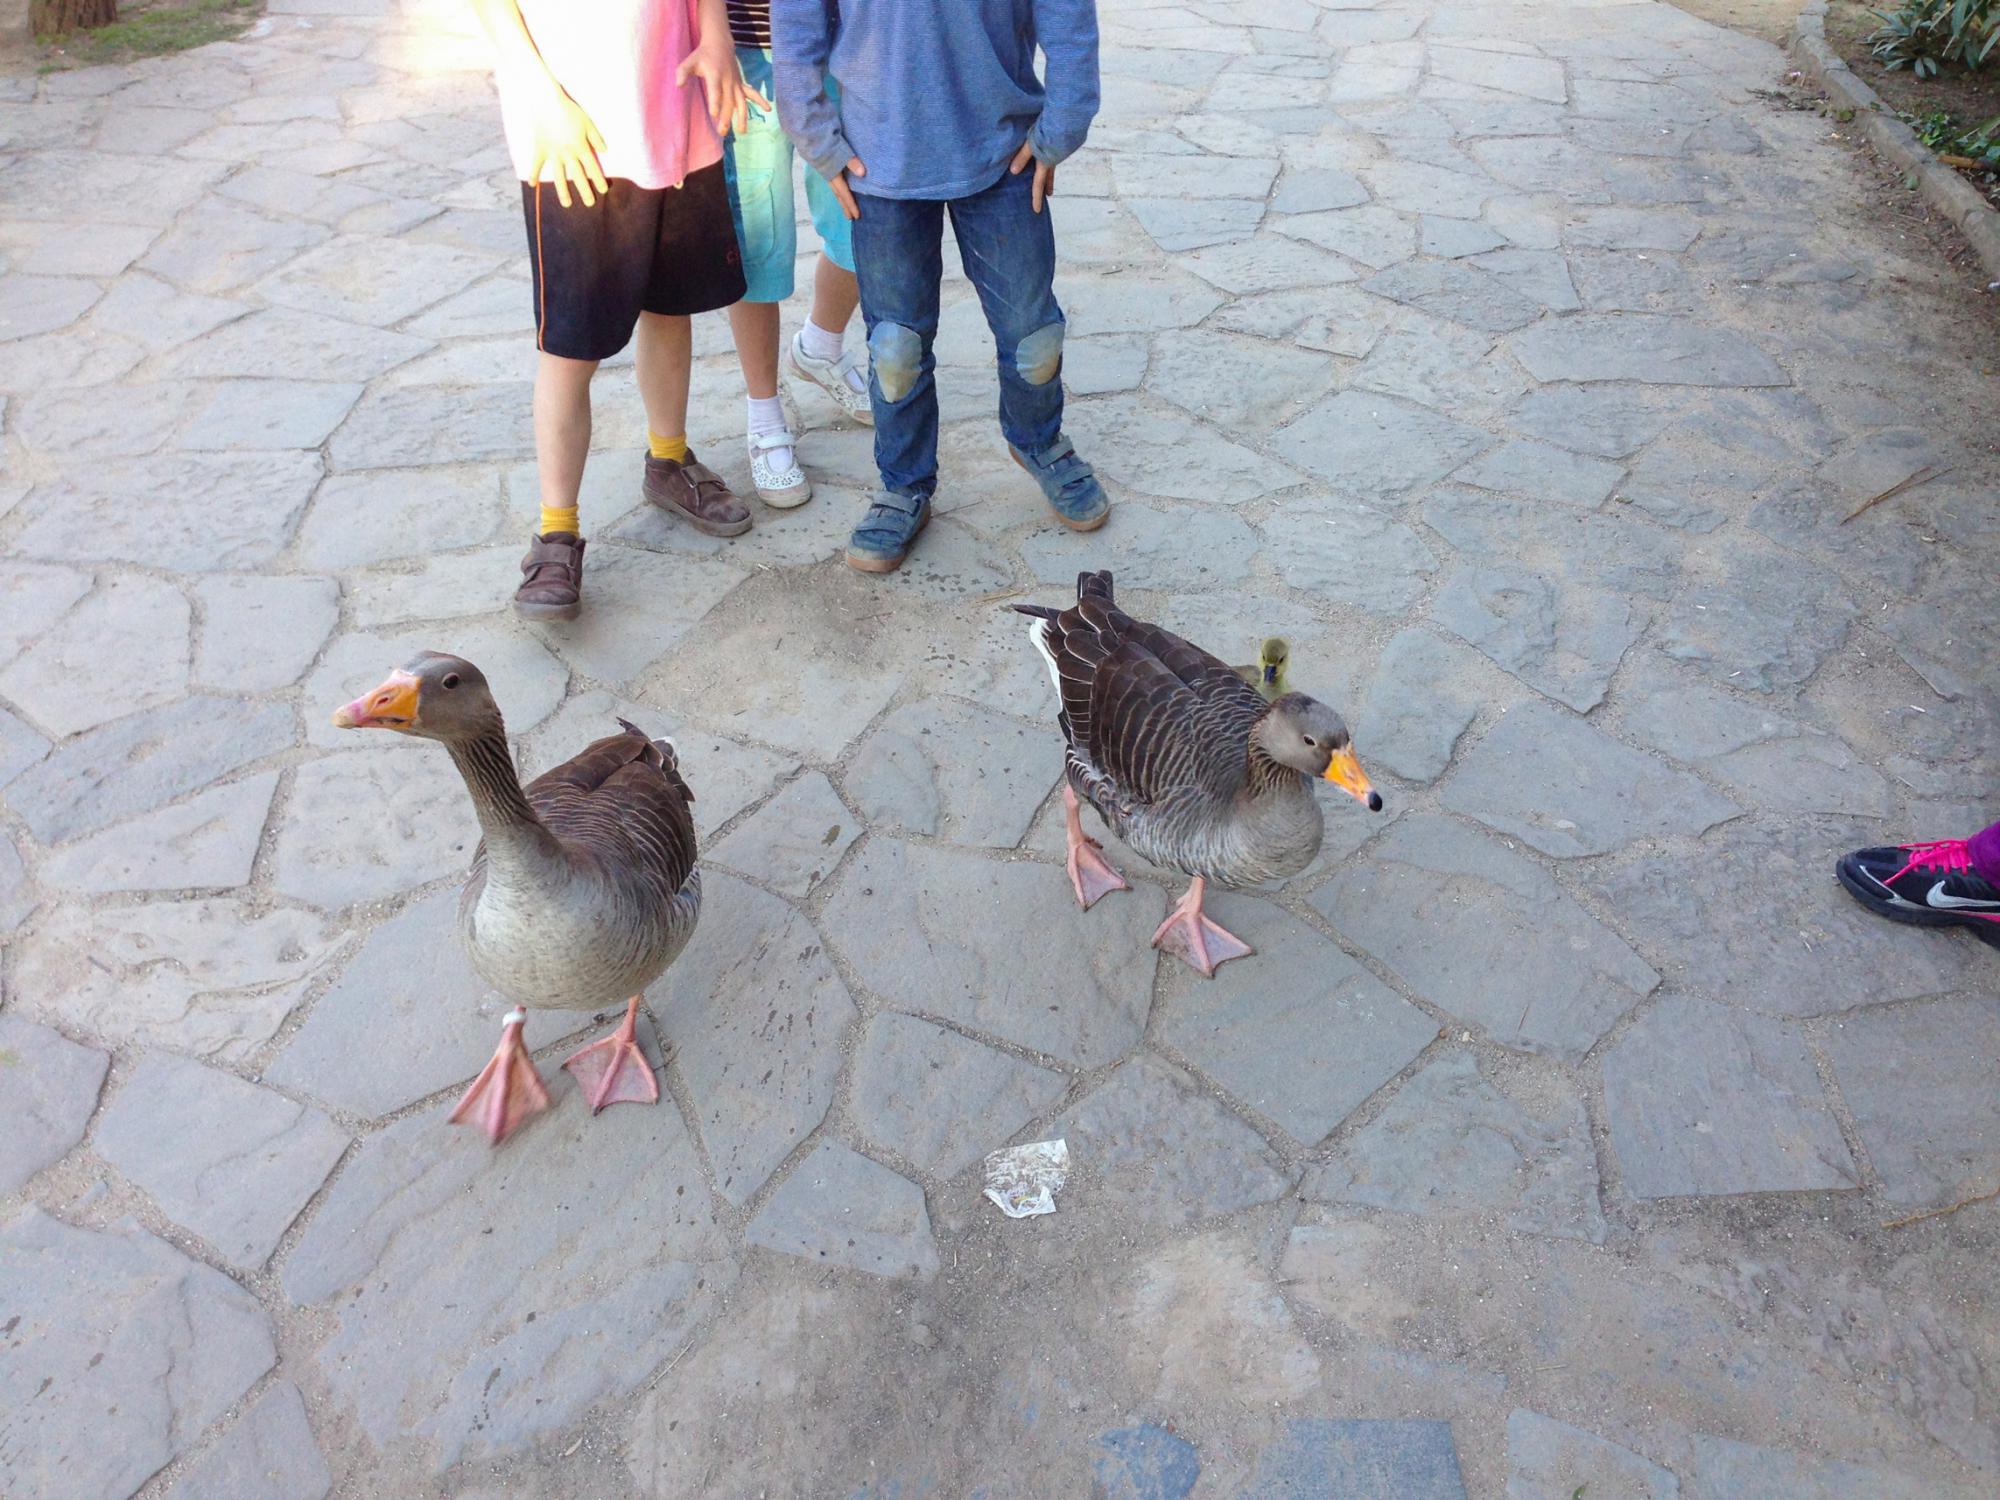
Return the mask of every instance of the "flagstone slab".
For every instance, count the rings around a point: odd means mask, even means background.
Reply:
[[[857,1016],[845,983],[833,967],[814,925],[784,902],[725,874],[710,872],[704,876],[704,911],[695,938],[662,982],[667,996],[658,1014],[694,1108],[694,1121],[714,1169],[716,1191],[740,1207],[750,1201],[797,1146],[820,1125],[832,1104],[843,1059],[844,1037]]]
[[[1249,1109],[1273,1121],[1308,1150],[1414,1059],[1437,1034],[1437,1023],[1394,993],[1323,937],[1267,901],[1231,894],[1210,898],[1205,909],[1256,950],[1253,956],[1220,966],[1212,980],[1175,970],[1168,979],[1161,1039]]]
[[[267,1314],[247,1291],[128,1221],[107,1232],[71,1227],[30,1204],[0,1226],[0,1263],[8,1266],[8,1359],[0,1365],[0,1483],[11,1496],[124,1500],[188,1448],[278,1361]]]
[[[2000,1057],[2000,1000],[1980,997],[1863,1010],[1840,1018],[1826,1036],[1835,1075],[1861,1141],[1889,1199],[1898,1203],[1943,1206],[1992,1188],[2000,1178],[2000,1102],[1990,1084]]]
[[[208,789],[180,803],[106,829],[47,854],[37,867],[38,880],[52,890],[103,892],[233,889],[248,884],[280,775],[274,770]]]
[[[1756,1500],[1760,1497],[1783,1495],[1789,1500],[1957,1500],[1956,1493],[1939,1489],[1930,1479],[1883,1468],[1698,1433],[1694,1439],[1693,1470],[1686,1493],[1690,1500]]]
[[[1490,444],[1491,439],[1477,429],[1422,406],[1390,396],[1347,390],[1319,403],[1274,434],[1269,442],[1276,451],[1358,500],[1391,501],[1452,471]]]
[[[1516,1102],[1485,1077],[1471,1053],[1453,1052],[1433,1060],[1400,1086],[1384,1111],[1344,1142],[1331,1160],[1306,1178],[1305,1195],[1319,1201],[1349,1203],[1442,1220],[1492,1217],[1511,1230],[1602,1243],[1608,1230],[1599,1206],[1596,1156],[1580,1099],[1537,1100],[1531,1108]]]
[[[1642,387],[1594,384],[1539,387],[1527,392],[1510,417],[1514,425],[1533,436],[1568,449],[1609,458],[1627,457],[1665,430],[1673,418],[1672,410],[1659,405]]]
[[[1243,1500],[1298,1500],[1311,1495],[1337,1495],[1355,1500],[1466,1500],[1450,1422],[1438,1420],[1292,1418],[1285,1424],[1284,1435],[1261,1454],[1255,1476],[1241,1494]]]
[[[1263,523],[1265,542],[1278,572],[1287,584],[1326,602],[1347,605],[1378,615],[1401,616],[1416,603],[1439,564],[1435,555],[1412,528],[1373,506],[1351,502],[1328,501],[1291,505]]]
[[[1605,1100],[1610,1132],[1626,1191],[1638,1199],[1854,1188],[1861,1179],[1825,1099],[1803,1037],[1795,1025],[1675,994],[1658,1001],[1604,1055]]]
[[[1140,493],[1170,498],[1236,505],[1301,482],[1298,473],[1218,434],[1204,434],[1198,443],[1186,444],[1187,418],[1180,410],[1153,402],[1128,399],[1072,406],[1065,416],[1065,427],[1097,469]],[[1247,369],[1251,362],[1239,351],[1238,359]],[[1228,366],[1214,373],[1227,380]],[[1211,419],[1226,422],[1224,414],[1216,413]]]
[[[281,1286],[295,1305],[320,1309],[331,1331],[314,1356],[327,1390],[377,1448],[430,1475],[461,1461],[524,1453],[598,1404],[627,1396],[683,1345],[735,1279],[689,1135],[673,1105],[617,1105],[594,1117],[577,1098],[568,1074],[553,1069],[551,1105],[497,1152],[477,1131],[446,1127],[447,1105],[408,1117],[366,1140],[324,1198],[282,1267]]]
[[[1584,313],[1563,320],[1541,323],[1520,333],[1513,342],[1514,352],[1532,376],[1541,381],[1622,381],[1658,385],[1756,387],[1789,385],[1789,378],[1770,356],[1737,334],[1689,319],[1653,315]]]
[[[1066,1139],[1075,1167],[1059,1211],[1089,1212],[1101,1222],[1153,1228],[1174,1227],[1272,1202],[1286,1191],[1291,1179],[1277,1156],[1254,1130],[1205,1095],[1195,1091],[1178,1071],[1148,1053],[1126,1060],[1051,1127],[1051,1134]]]
[[[492,468],[454,465],[408,468],[329,476],[318,490],[298,535],[299,558],[306,567],[329,569],[362,567],[384,562],[425,557],[493,540],[503,517],[500,478]],[[525,534],[518,543],[525,550]]]
[[[821,918],[828,940],[852,965],[861,982],[898,1009],[933,1016],[1079,1067],[1101,1066],[1123,1056],[1139,1039],[1150,1002],[1154,959],[1149,939],[1165,911],[1159,891],[1141,885],[1082,913],[1059,864],[1001,862],[964,852],[877,836],[847,864]],[[1039,933],[1038,942],[1024,949],[1017,939],[1021,930]]]
[[[857,1126],[871,1144],[940,1177],[953,1177],[979,1161],[1056,1103],[1069,1085],[1063,1074],[1028,1063],[934,1023],[887,1011],[870,1022],[855,1055],[850,1108]]]
[[[1620,743],[1573,714],[1545,703],[1530,703],[1509,711],[1462,759],[1458,772],[1444,786],[1441,801],[1446,808],[1471,816],[1548,854],[1563,858],[1606,853],[1637,839],[1675,835],[1694,836],[1742,811],[1694,777]]]
[[[359,902],[386,899],[469,867],[479,835],[461,778],[449,759],[430,745],[396,743],[359,748],[309,762],[297,769],[283,819],[278,826],[272,860],[274,888],[291,898],[333,911]]]
[[[406,238],[397,240],[346,234],[297,256],[281,270],[257,284],[256,290],[267,302],[386,329],[444,299],[495,267],[494,258]]]
[[[75,321],[103,296],[103,289],[97,281],[75,276],[52,276],[12,273],[0,277],[0,342],[51,332]]]
[[[212,294],[235,292],[288,264],[294,257],[323,244],[331,235],[326,226],[268,214],[224,196],[210,196],[199,205],[199,211],[179,218],[150,246],[138,266],[191,291]]]
[[[1775,712],[1770,705],[1734,696],[1718,685],[1684,680],[1659,663],[1643,666],[1622,709],[1620,723],[1624,730],[1667,756],[1706,769],[1742,793],[1746,802],[1759,808],[1810,813],[1887,817],[1894,802],[1889,782],[1839,738]]]
[[[1656,987],[1660,977],[1612,930],[1588,914],[1554,879],[1522,855],[1483,835],[1433,815],[1407,816],[1355,856],[1309,899],[1340,932],[1438,1008],[1484,1030],[1501,1045],[1576,1059],[1582,1057],[1615,1022]]]
[[[154,1053],[143,1057],[106,1109],[93,1139],[96,1151],[130,1181],[144,1190],[174,1222],[204,1238],[230,1266],[252,1273],[262,1268],[294,1219],[317,1192],[349,1144],[349,1136],[319,1111],[189,1059]]]
[[[168,359],[166,369],[185,376],[265,380],[296,376],[307,369],[320,381],[368,381],[428,351],[432,346],[428,340],[302,310],[280,307],[257,310],[178,348]]]
[[[94,581],[86,571],[14,561],[0,580],[0,664],[12,660],[22,649],[57,622],[67,610],[91,591]]]
[[[1770,693],[1803,685],[1844,642],[1859,610],[1834,575],[1766,545],[1729,547],[1711,561],[1709,575],[1690,582],[1662,624],[1655,640],[1661,651],[1739,689]]]
[[[193,679],[201,686],[238,693],[269,693],[293,685],[309,668],[338,621],[340,589],[333,579],[313,576],[242,574],[205,576],[191,590],[201,609],[202,619],[194,656]]]
[[[57,739],[92,729],[132,711],[154,707],[180,697],[187,689],[191,654],[191,612],[185,597],[172,585],[148,577],[127,575],[109,578],[0,672],[0,693]]]
[[[1172,509],[1140,502],[1127,502],[1115,508],[1118,545],[1114,569],[1117,585],[1128,589],[1199,590],[1228,588],[1242,584],[1260,545],[1257,531],[1230,511],[1209,507]],[[1104,565],[1103,538],[1048,527],[1026,538],[1019,547],[1023,559],[1036,581],[1066,590],[1065,603],[1074,602],[1074,585],[1078,572]],[[1022,621],[1022,650],[1029,650]]]
[[[1680,1500],[1681,1484],[1671,1471],[1620,1445],[1578,1427],[1525,1408],[1516,1408],[1508,1417],[1507,1442],[1510,1465],[1507,1500],[1538,1500],[1542,1496],[1584,1493],[1595,1487],[1620,1500]]]
[[[297,1387],[288,1381],[271,1386],[208,1453],[189,1467],[177,1483],[165,1493],[166,1500],[325,1500],[334,1484]]]
[[[796,1168],[747,1226],[744,1237],[750,1245],[877,1276],[928,1281],[940,1264],[921,1187],[834,1140],[821,1142]]]
[[[1403,779],[1421,783],[1433,781],[1446,769],[1458,741],[1477,713],[1484,696],[1466,681],[1470,653],[1419,627],[1398,632],[1387,644],[1352,716],[1356,747],[1367,765],[1381,765]]]
[[[290,708],[278,703],[247,704],[200,695],[126,717],[69,740],[27,769],[8,785],[8,804],[42,843],[56,843],[88,834],[126,818],[152,810],[294,743],[297,728]],[[228,724],[227,735],[213,732],[218,724]]]
[[[26,503],[27,518],[14,543],[26,556],[67,562],[120,561],[178,573],[253,569],[273,560],[287,543],[323,470],[315,452],[275,452],[262,454],[172,454],[144,460],[112,459],[36,488]],[[187,503],[191,494],[203,497],[200,506]]]
[[[1619,666],[1648,623],[1648,613],[1629,599],[1613,593],[1561,584],[1528,567],[1463,567],[1447,577],[1432,606],[1433,617],[1525,683],[1583,714],[1603,702]]]
[[[954,699],[931,697],[893,710],[861,744],[844,781],[849,793],[870,825],[967,845],[1016,848],[1063,772],[1064,742],[1050,723],[1032,724]],[[1029,624],[1024,619],[1018,634],[1024,638]]]
[[[1267,429],[1289,407],[1319,398],[1334,378],[1334,360],[1312,350],[1275,347],[1265,341],[1201,330],[1165,332],[1155,339],[1148,374],[1148,389],[1198,416],[1234,431]],[[1213,498],[1184,492],[1184,498]]]
[[[0,1154],[0,1195],[11,1195],[27,1184],[38,1172],[63,1158],[81,1139],[96,1106],[109,1063],[108,1053],[67,1039],[61,1032],[12,1015],[0,1015],[0,1138],[7,1142]]]
[[[1430,314],[1491,333],[1501,333],[1524,326],[1541,316],[1541,307],[1500,280],[1472,266],[1455,260],[1409,261],[1382,271],[1362,282],[1364,291],[1421,309]]]
[[[712,848],[715,859],[794,900],[803,900],[828,877],[864,828],[821,773],[807,770],[777,793],[769,802]]]

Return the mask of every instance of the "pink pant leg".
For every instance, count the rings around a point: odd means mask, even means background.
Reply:
[[[1992,884],[2000,885],[2000,823],[1996,823],[1975,834],[1968,842],[1968,850],[1974,870],[1980,877]]]

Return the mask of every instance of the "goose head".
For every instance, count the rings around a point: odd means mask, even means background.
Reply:
[[[501,717],[487,681],[477,667],[460,657],[425,651],[394,671],[375,689],[334,711],[332,722],[338,728],[380,728],[446,742],[476,740],[500,730]]]
[[[1265,640],[1260,649],[1257,662],[1260,685],[1274,695],[1282,695],[1288,691],[1286,676],[1289,659],[1289,644],[1282,638],[1272,637]]]
[[[1384,803],[1358,762],[1347,726],[1335,710],[1303,693],[1288,693],[1275,700],[1255,724],[1253,740],[1274,762],[1307,776],[1335,784],[1372,811],[1380,811]]]

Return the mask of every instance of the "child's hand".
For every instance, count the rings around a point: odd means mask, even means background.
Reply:
[[[1024,141],[1010,164],[1009,171],[1011,175],[1019,175],[1032,160],[1034,167],[1034,174],[1031,187],[1031,204],[1033,212],[1040,214],[1047,198],[1052,197],[1055,177],[1055,167],[1042,162],[1034,156],[1031,146]]]
[[[594,206],[597,195],[609,191],[597,154],[606,149],[602,136],[582,108],[551,80],[547,91],[537,93],[533,109],[530,171],[533,181],[540,182],[545,168],[552,169],[552,180],[559,201],[565,209],[571,206],[569,184],[574,183],[586,207]]]
[[[858,156],[849,159],[844,170],[833,177],[828,185],[841,205],[846,218],[856,222],[860,215],[848,178],[853,177],[866,177],[866,167]]]
[[[749,101],[768,111],[772,107],[769,100],[745,83],[730,36],[724,30],[716,40],[705,39],[681,62],[676,75],[676,86],[684,86],[691,76],[699,78],[704,88],[712,120],[718,132],[743,132],[747,127]]]

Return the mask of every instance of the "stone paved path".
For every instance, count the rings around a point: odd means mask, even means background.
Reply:
[[[2000,1183],[2000,954],[1870,921],[1834,891],[1829,858],[1858,839],[1963,829],[1992,811],[1998,663],[1991,332],[1815,117],[1780,107],[1778,54],[1658,4],[1107,0],[1104,116],[1057,197],[1075,434],[1116,488],[1113,524],[1088,540],[1055,530],[996,444],[984,329],[955,279],[942,336],[946,510],[903,575],[865,580],[829,560],[869,477],[867,436],[805,401],[821,499],[727,544],[691,535],[636,504],[638,409],[625,371],[606,374],[585,510],[594,541],[589,617],[539,632],[499,612],[531,502],[526,267],[481,46],[455,0],[277,0],[249,37],[173,61],[0,83],[0,783],[0,929],[0,1493],[41,1497],[1282,1497],[1952,1500],[2000,1487],[2000,1208],[1881,1227]],[[679,736],[703,818],[711,902],[694,947],[649,1002],[668,1100],[589,1119],[556,1072],[557,1107],[499,1153],[441,1122],[497,1021],[447,936],[472,822],[434,748],[337,736],[325,715],[421,642],[483,664],[536,770],[627,716]],[[1145,947],[1171,883],[1155,873],[1084,917],[1065,891],[1047,688],[1003,597],[1059,598],[1083,563],[1115,565],[1131,604],[1229,653],[1288,634],[1300,682],[1348,710],[1392,813],[1333,808],[1328,853],[1286,891],[1219,903],[1262,953],[1205,984]],[[1005,1223],[977,1195],[984,1152],[1061,1133],[1078,1167],[1053,1219]],[[694,435],[736,472],[737,395],[719,320],[704,322]],[[1847,510],[1928,463],[1952,471],[1840,525]],[[565,1021],[543,1012],[529,1038],[554,1057]]]

